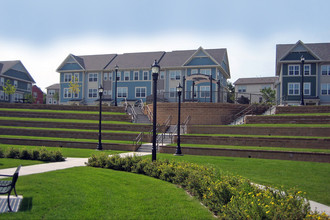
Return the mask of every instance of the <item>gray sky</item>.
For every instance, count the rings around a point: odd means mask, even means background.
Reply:
[[[330,21],[329,17],[330,1],[326,0],[225,0],[166,0],[161,1],[153,0],[96,0],[92,1],[82,0],[0,0],[1,5],[0,30],[0,60],[21,60],[36,81],[37,85],[43,89],[51,84],[59,82],[59,75],[55,70],[70,52],[76,55],[154,51],[166,51],[192,49],[196,49],[201,46],[206,49],[213,48],[227,48],[231,70],[232,82],[241,77],[274,76],[275,72],[275,50],[276,44],[288,43],[293,44],[300,40],[307,43],[330,42]]]

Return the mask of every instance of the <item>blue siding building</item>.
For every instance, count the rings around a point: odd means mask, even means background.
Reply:
[[[145,102],[152,94],[152,82],[151,65],[156,59],[161,67],[157,87],[158,97],[160,100],[172,102],[177,101],[177,96],[176,89],[179,83],[184,87],[183,96],[184,101],[223,102],[227,100],[225,89],[227,85],[227,80],[230,76],[228,57],[226,49],[204,49],[201,47],[196,50],[187,50],[167,52],[162,51],[156,52],[131,53],[98,55],[78,56],[71,54],[64,60],[57,70],[60,74],[60,104],[69,104],[74,101],[82,104],[91,105],[97,104],[98,96],[98,88],[101,84],[104,88],[103,101],[110,102],[114,100],[114,95],[117,94],[117,102],[142,100]],[[81,90],[74,95],[69,89],[71,80],[75,80]],[[117,74],[117,90],[115,93],[115,66],[119,67]]]
[[[301,41],[299,41],[295,44],[282,44],[276,46],[276,74],[279,78],[280,85],[277,92],[278,98],[282,100],[282,103],[294,105],[297,105],[301,103],[301,84],[303,80],[304,104],[330,104],[330,43],[323,43],[305,44]],[[304,58],[303,68],[301,58]],[[301,74],[303,71],[303,79]]]
[[[0,61],[0,102],[21,102],[26,94],[31,94],[32,92],[32,86],[35,82],[31,75],[30,74],[26,69],[22,63],[21,61],[17,60],[15,61]],[[9,95],[4,92],[4,88],[6,85],[7,80],[12,85],[16,86],[16,91],[13,95]]]

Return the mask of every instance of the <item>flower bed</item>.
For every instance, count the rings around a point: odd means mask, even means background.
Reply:
[[[109,157],[104,154],[96,156],[94,154],[88,161],[87,165],[89,166],[113,169],[147,175],[153,177],[179,185],[196,197],[216,215],[222,218],[235,219],[298,219],[323,217],[326,219],[327,215],[321,215],[311,212],[308,202],[304,199],[302,191],[290,190],[262,189],[252,184],[247,179],[222,172],[217,169],[190,163],[165,160],[160,160],[152,162],[148,159],[144,159],[140,157],[133,157],[121,158],[117,155]]]

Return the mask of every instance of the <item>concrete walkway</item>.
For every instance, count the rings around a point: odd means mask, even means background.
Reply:
[[[20,170],[19,176],[29,175],[34,174],[48,172],[52,171],[65,169],[74,167],[85,166],[89,158],[67,158],[66,161],[60,162],[49,163],[27,166],[22,166]],[[310,206],[313,211],[324,212],[328,215],[330,215],[330,207],[310,200]],[[19,204],[22,200],[22,196],[18,196],[17,199],[15,195],[11,195],[10,200],[11,204],[13,204],[13,212],[18,211]],[[0,196],[0,213],[8,211],[7,202],[7,196]],[[142,152],[131,152],[127,153],[123,153],[119,155],[122,157],[126,157],[135,155],[140,156],[150,155],[152,153]],[[0,174],[5,175],[13,175],[16,169],[16,168],[0,169]],[[4,177],[0,177],[0,179],[2,178]]]

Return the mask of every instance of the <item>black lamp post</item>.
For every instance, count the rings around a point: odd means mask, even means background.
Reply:
[[[303,55],[301,57],[301,105],[304,105],[304,65],[305,59]]]
[[[194,102],[195,93],[194,89],[195,91],[195,81],[193,81],[192,84],[192,102]]]
[[[115,106],[117,106],[117,73],[119,69],[118,65],[116,65],[115,68]]]
[[[158,76],[160,71],[160,67],[156,59],[151,67],[151,68],[153,80],[153,135],[152,144],[153,142],[152,149],[152,161],[155,161],[156,159],[156,139],[157,133],[156,129],[157,111],[157,84]]]
[[[211,99],[213,99],[212,94],[213,93],[212,88],[212,75],[209,76],[210,82],[210,102],[211,104],[213,100]]]
[[[180,122],[181,112],[181,101],[182,87],[180,83],[178,87],[177,86],[178,98],[178,115],[177,132],[177,146],[175,154],[177,156],[183,156],[181,151],[180,140],[180,130],[181,126]]]
[[[102,109],[102,97],[104,89],[103,88],[101,84],[98,90],[99,94],[99,107],[100,105],[99,110],[99,132],[98,134],[99,140],[97,148],[97,150],[102,150],[103,148],[102,149],[101,136],[101,121],[102,113],[101,115]]]

